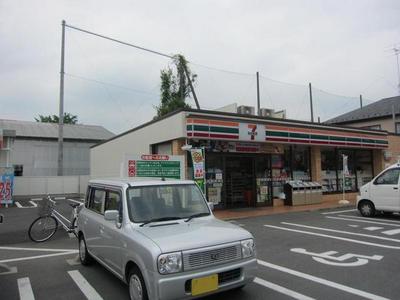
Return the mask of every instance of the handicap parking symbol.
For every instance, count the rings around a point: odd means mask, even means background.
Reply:
[[[383,259],[383,256],[377,255],[368,256],[350,253],[345,254],[338,256],[335,255],[339,253],[336,251],[330,251],[319,253],[315,253],[306,251],[306,249],[300,248],[292,248],[290,251],[297,253],[311,256],[314,261],[328,265],[334,266],[349,267],[353,267],[365,265],[371,260],[379,261],[379,260]]]

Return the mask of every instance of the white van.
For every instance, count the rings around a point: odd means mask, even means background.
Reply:
[[[376,212],[390,213],[395,212],[400,212],[400,197],[399,186],[400,162],[389,167],[383,171],[370,182],[360,188],[360,194],[357,198],[357,207],[363,217],[373,217]]]

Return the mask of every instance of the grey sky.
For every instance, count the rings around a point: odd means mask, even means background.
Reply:
[[[32,1],[0,0],[0,118],[30,120],[39,114],[58,114],[61,20],[65,19],[69,24],[170,54],[183,53],[190,62],[192,70],[199,75],[196,88],[201,106],[210,109],[236,102],[248,105],[256,105],[255,71],[262,73],[261,90],[262,106],[287,110],[290,118],[308,119],[309,115],[307,87],[309,81],[318,89],[347,97],[340,97],[315,90],[315,115],[325,119],[357,107],[359,93],[371,101],[396,95],[397,76],[396,61],[391,48],[395,44],[400,45],[400,0],[318,1],[199,1],[77,1]],[[151,119],[159,98],[159,71],[170,64],[169,60],[83,34],[69,29],[67,33],[65,110],[79,116],[80,123],[101,125],[117,133],[131,128]],[[84,80],[80,76],[129,88],[125,89]],[[237,72],[243,75],[212,70],[203,66]]]

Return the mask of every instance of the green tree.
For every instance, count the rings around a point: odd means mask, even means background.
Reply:
[[[192,74],[190,70],[187,65],[187,62],[183,55],[175,55],[173,58],[173,63],[176,69],[175,73],[170,67],[165,69],[161,70],[160,77],[161,81],[160,92],[160,105],[156,107],[157,112],[157,116],[154,118],[158,118],[180,108],[190,108],[190,105],[185,102],[186,98],[190,96],[191,91],[190,86],[188,79],[189,77],[192,84],[194,83],[197,77],[197,74]],[[187,71],[188,76],[185,75]]]
[[[59,123],[59,116],[55,115],[49,115],[47,116],[39,115],[39,117],[34,119],[38,122],[51,123]],[[77,124],[78,120],[78,117],[69,113],[64,113],[64,118],[63,120],[64,124]]]

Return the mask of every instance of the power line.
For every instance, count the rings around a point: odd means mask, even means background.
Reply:
[[[128,46],[145,51],[158,55],[173,59],[173,56],[166,54],[162,53],[158,51],[153,50],[139,46],[129,43],[113,38],[103,35],[99,34],[86,30],[73,26],[66,24],[65,23],[65,27],[66,27],[79,31],[95,36],[105,39],[121,44]]]
[[[87,81],[93,82],[98,84],[110,86],[115,87],[121,89],[127,90],[132,92],[137,93],[145,94],[153,96],[158,96],[157,94],[141,90],[134,89],[120,85],[115,84],[113,83],[107,82],[85,77],[79,75],[75,75],[70,73],[66,73],[64,74],[70,77],[76,78]]]

